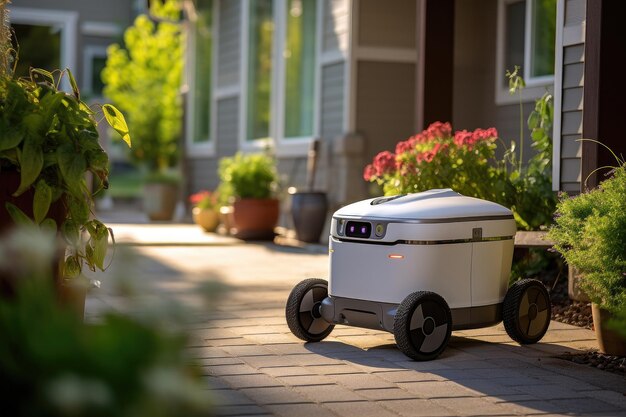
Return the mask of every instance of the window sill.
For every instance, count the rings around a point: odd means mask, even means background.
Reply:
[[[553,79],[548,82],[538,83],[527,83],[526,87],[522,91],[522,102],[525,103],[532,102],[542,97],[546,91],[552,93],[553,95],[554,89]],[[509,94],[508,88],[497,88],[495,95],[495,105],[504,105],[519,104],[519,93],[513,95]]]

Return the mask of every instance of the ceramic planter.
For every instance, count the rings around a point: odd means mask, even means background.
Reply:
[[[193,219],[195,223],[203,228],[207,232],[215,232],[220,221],[219,212],[214,209],[203,209],[198,207],[194,207],[192,211]]]
[[[314,243],[318,243],[326,221],[328,207],[327,202],[326,193],[322,192],[296,192],[292,194],[291,207],[291,212],[294,224],[297,239],[304,242]]]
[[[178,188],[176,184],[166,183],[148,183],[144,185],[144,197],[143,201],[145,214],[146,213],[151,221],[171,221],[173,217],[178,196]]]
[[[245,240],[270,240],[274,238],[274,229],[277,223],[279,215],[279,200],[275,199],[237,199],[233,206],[233,214],[234,226],[236,230],[235,237]]]

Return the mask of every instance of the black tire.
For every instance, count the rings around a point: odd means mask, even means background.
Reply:
[[[451,335],[452,325],[451,311],[445,300],[438,294],[426,291],[418,291],[407,296],[399,306],[394,321],[394,335],[397,346],[403,353],[414,360],[423,361],[435,359],[445,350]]]
[[[505,297],[503,305],[503,322],[506,330],[511,339],[521,344],[532,344],[538,342],[545,334],[549,326],[551,318],[551,305],[549,293],[545,287],[540,281],[533,279],[524,279],[514,283],[508,290]]]
[[[321,303],[328,295],[328,282],[322,279],[313,278],[304,280],[295,286],[289,295],[286,306],[286,321],[292,333],[297,337],[308,342],[317,342],[322,340],[328,336],[334,328],[333,324],[329,323],[321,317],[320,310]]]

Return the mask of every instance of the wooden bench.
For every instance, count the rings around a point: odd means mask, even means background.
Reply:
[[[515,248],[542,248],[547,249],[551,248],[555,243],[546,238],[547,232],[545,231],[517,231],[515,238]]]

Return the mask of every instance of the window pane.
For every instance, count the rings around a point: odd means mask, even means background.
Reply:
[[[513,2],[506,5],[506,19],[505,26],[506,30],[505,37],[505,57],[504,62],[505,66],[505,70],[513,71],[516,65],[523,69],[524,59],[524,45],[526,1]],[[508,80],[502,73],[503,84],[506,88],[508,85]]]
[[[272,43],[273,33],[272,0],[250,0],[248,67],[247,108],[247,139],[251,140],[269,137],[270,107],[270,96],[272,65]]]
[[[532,50],[531,77],[550,75],[554,74],[555,40],[556,18],[556,0],[533,0],[533,18],[532,41]]]
[[[92,73],[89,75],[91,79],[91,90],[89,93],[97,97],[101,97],[104,84],[102,80],[100,75],[106,64],[106,56],[94,56],[92,59]]]
[[[60,30],[50,26],[44,26],[21,24],[12,24],[15,34],[13,41],[16,50],[15,38],[19,44],[19,60],[16,67],[16,76],[28,76],[30,67],[41,68],[50,71],[60,68]]]
[[[196,12],[197,18],[194,29],[195,43],[195,49],[194,53],[195,59],[194,76],[193,107],[193,132],[192,139],[194,143],[209,141],[210,132],[211,90],[211,85],[212,73],[211,69],[212,59],[212,0],[196,0]]]
[[[285,77],[285,120],[284,133],[285,137],[293,137],[312,136],[313,130],[315,70],[316,10],[316,0],[288,0],[287,5],[287,35],[284,55],[286,72]]]

